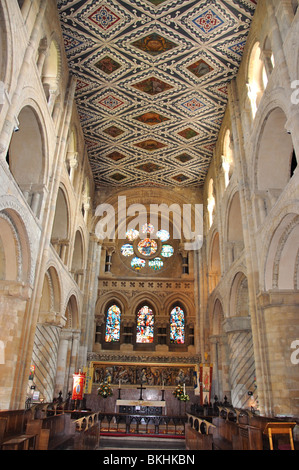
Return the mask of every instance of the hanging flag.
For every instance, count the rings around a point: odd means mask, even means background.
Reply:
[[[196,395],[200,395],[200,378],[199,367],[196,363],[194,373],[193,372],[194,389],[194,394]]]
[[[93,371],[93,367],[85,367],[84,366],[83,371],[85,374],[85,379],[84,394],[88,394],[92,393],[92,387]]]
[[[81,373],[81,371],[78,373],[73,374],[73,387],[72,400],[82,400],[83,398],[84,389],[85,377],[85,373]]]
[[[204,364],[200,364],[200,405],[209,404],[211,401],[212,376],[213,367],[212,365]]]

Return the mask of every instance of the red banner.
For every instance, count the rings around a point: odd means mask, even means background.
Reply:
[[[211,402],[211,398],[212,378],[212,373],[213,369],[212,365],[204,364],[200,364],[200,403],[201,405],[208,404]]]
[[[77,374],[73,374],[73,387],[72,400],[82,400],[83,398],[84,389],[85,379],[85,373],[80,373],[80,372]]]

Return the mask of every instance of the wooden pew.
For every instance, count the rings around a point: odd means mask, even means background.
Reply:
[[[32,414],[31,410],[4,410],[0,412],[0,446],[2,450],[34,450],[36,446],[36,442],[37,434],[35,433],[27,432],[27,423],[32,420]]]
[[[94,413],[83,417],[75,421],[75,426],[74,450],[94,450],[98,449],[100,436],[100,428],[99,413]]]
[[[71,419],[71,415],[62,413],[51,416],[35,419],[27,423],[27,431],[37,435],[37,441],[36,450],[52,450],[62,448],[73,441],[75,433],[75,423]]]
[[[186,450],[213,450],[213,434],[215,427],[213,424],[205,419],[200,418],[187,413],[187,424],[185,427],[185,432]]]

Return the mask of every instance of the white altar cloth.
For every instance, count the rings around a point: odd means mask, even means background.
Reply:
[[[166,402],[164,401],[144,400],[124,400],[120,399],[116,401],[116,405],[119,406],[141,406],[160,407],[164,407],[166,406]]]

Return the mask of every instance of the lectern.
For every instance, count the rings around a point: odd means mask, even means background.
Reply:
[[[267,434],[269,439],[270,449],[271,450],[273,450],[273,441],[272,436],[281,434],[279,435],[287,434],[289,435],[291,450],[294,450],[293,433],[293,429],[297,423],[293,422],[268,422],[264,430],[264,434]]]

